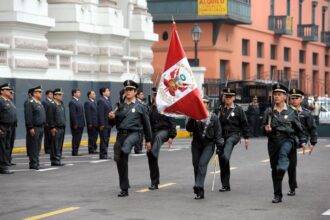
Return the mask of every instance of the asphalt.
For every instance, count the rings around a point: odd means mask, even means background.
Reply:
[[[129,161],[129,174],[131,187],[129,197],[123,198],[118,198],[118,177],[115,162],[111,160],[100,161],[97,155],[88,155],[86,146],[81,148],[82,157],[70,157],[70,148],[65,148],[63,161],[67,165],[50,171],[49,156],[42,154],[41,159],[42,166],[46,169],[40,171],[28,170],[28,160],[24,153],[14,154],[14,161],[18,165],[11,167],[16,173],[11,175],[0,175],[0,219],[8,220],[23,219],[122,219],[128,220],[179,219],[264,219],[270,220],[287,219],[307,220],[330,219],[330,216],[323,215],[330,207],[330,192],[329,188],[330,178],[330,138],[321,138],[315,150],[311,156],[298,153],[298,182],[299,186],[296,197],[289,197],[284,195],[282,204],[272,204],[272,185],[265,138],[250,139],[250,149],[246,152],[242,143],[237,145],[234,150],[231,161],[232,172],[231,181],[232,191],[223,193],[217,191],[220,187],[219,174],[216,174],[215,190],[211,192],[214,164],[210,163],[205,185],[205,200],[195,201],[192,188],[193,184],[193,172],[190,148],[190,138],[176,139],[170,150],[166,144],[162,147],[160,155],[161,189],[154,191],[145,190],[150,184],[147,160],[146,156],[131,154]],[[283,183],[283,193],[289,191],[286,177]],[[108,151],[112,154],[112,143]]]

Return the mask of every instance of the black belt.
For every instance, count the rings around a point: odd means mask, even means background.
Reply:
[[[122,129],[118,130],[119,135],[120,134],[123,134],[126,135],[136,131],[133,130]]]
[[[239,132],[237,131],[231,131],[223,130],[222,135],[223,133],[223,136],[227,137],[235,134],[239,134]]]
[[[290,136],[291,135],[285,132],[280,131],[276,131],[271,133],[271,137],[276,139],[289,138]]]

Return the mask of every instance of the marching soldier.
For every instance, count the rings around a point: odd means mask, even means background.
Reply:
[[[17,114],[16,109],[12,103],[11,103],[10,99],[12,99],[13,91],[9,83],[4,83],[6,84],[0,85],[0,174],[13,174],[14,172],[9,170],[8,166],[12,165],[11,164],[10,159],[10,154],[12,130],[11,128],[17,121]]]
[[[233,149],[236,144],[240,141],[241,137],[241,132],[244,139],[246,149],[248,149],[249,127],[248,122],[245,114],[243,109],[239,106],[234,103],[236,91],[230,88],[226,88],[223,90],[224,100],[224,106],[220,106],[219,113],[219,118],[222,128],[222,136],[224,139],[224,145],[217,148],[217,153],[219,158],[219,162],[221,171],[220,180],[221,178],[222,188],[218,191],[223,192],[230,191],[230,160]]]
[[[31,97],[30,101],[26,102],[24,106],[25,123],[27,134],[27,149],[29,157],[29,168],[37,170],[41,169],[39,162],[39,157],[44,130],[44,126],[46,122],[46,115],[45,110],[41,102],[42,94],[42,86],[38,86],[30,89]]]
[[[143,132],[141,129],[140,135],[140,139],[136,146],[134,146],[134,150],[135,154],[143,154],[142,150],[143,148]],[[143,101],[144,97],[144,94],[142,90],[138,89],[137,92],[137,101],[141,102],[142,104],[146,106],[145,102]]]
[[[154,190],[158,189],[159,181],[159,175],[160,177],[159,170],[158,161],[159,153],[161,145],[167,141],[170,147],[172,144],[173,140],[176,136],[177,133],[175,123],[175,119],[171,117],[166,116],[163,114],[159,113],[156,104],[156,100],[157,90],[154,86],[152,89],[152,102],[149,109],[149,113],[150,123],[152,130],[152,139],[151,146],[152,144],[151,150],[147,151],[148,162],[149,166],[151,182],[150,190]]]
[[[303,102],[304,93],[300,90],[296,89],[292,89],[290,92],[290,103],[292,108],[296,110],[304,132],[305,137],[307,138],[306,141],[310,140],[310,156],[315,146],[317,143],[317,127],[312,115],[309,110],[301,106]],[[288,169],[288,173],[290,190],[287,195],[290,196],[295,196],[295,189],[298,188],[296,177],[297,157],[297,152],[296,148],[301,146],[294,145],[292,150],[289,155],[290,164]],[[303,153],[305,153],[305,148],[303,148]]]
[[[102,88],[101,87],[100,92],[101,97],[99,99],[97,103],[98,119],[99,130],[100,138],[100,151],[99,155],[100,159],[111,159],[111,158],[108,154],[108,150],[109,140],[111,132],[111,125],[109,121],[108,115],[112,110],[112,105],[110,99],[110,93],[111,95],[109,88]]]
[[[97,128],[98,130],[97,112],[96,95],[96,93],[92,90],[88,91],[87,95],[88,99],[84,104],[85,116],[87,125],[88,139],[88,150],[89,154],[97,154],[97,143],[98,133]]]
[[[221,131],[221,125],[218,118],[216,114],[208,112],[208,116],[206,119],[199,121],[190,118],[186,125],[186,130],[193,133],[192,147],[191,148],[192,154],[192,158],[194,169],[195,184],[193,188],[196,195],[195,199],[204,199],[204,184],[207,171],[207,167],[210,160],[214,152],[215,144],[219,148],[223,147],[224,142]],[[203,101],[205,108],[208,109],[209,98],[207,96],[203,96]]]
[[[251,135],[255,136],[253,137],[258,137],[259,135],[259,123],[260,111],[258,103],[258,99],[257,96],[254,96],[252,101],[253,102],[249,104],[248,109],[246,113],[248,117],[248,121],[251,129]]]
[[[130,188],[128,176],[128,157],[130,152],[132,148],[139,140],[139,131],[143,129],[146,141],[146,144],[145,144],[147,151],[151,150],[151,130],[150,123],[147,110],[141,103],[136,100],[136,90],[138,87],[137,83],[131,80],[127,80],[124,82],[125,92],[125,99],[123,103],[120,103],[118,109],[114,112],[109,112],[109,118],[112,124],[116,124],[117,130],[117,140],[114,146],[114,159],[117,163],[117,166],[121,191],[118,195],[118,197],[124,197],[128,196],[128,189]]]
[[[46,122],[46,124],[44,128],[44,150],[46,154],[50,154],[50,142],[51,136],[49,126]],[[47,116],[50,106],[50,105],[54,104],[53,97],[53,91],[51,90],[47,90],[45,94],[46,96],[46,97],[42,102],[43,105],[45,110]]]
[[[75,88],[76,89],[72,89],[72,99],[69,103],[70,126],[71,130],[72,138],[72,156],[80,156],[78,153],[81,140],[84,127],[85,127],[84,111],[84,107],[83,105],[80,101],[81,93],[79,89]]]
[[[272,177],[274,192],[274,198],[271,203],[278,203],[282,202],[282,183],[283,177],[289,166],[289,155],[292,150],[294,145],[300,145],[304,146],[306,142],[301,124],[299,120],[297,112],[285,103],[288,91],[286,87],[280,84],[278,84],[273,86],[273,99],[275,104],[274,107],[268,108],[264,113],[263,122],[264,130],[268,138],[268,150],[272,172]]]
[[[49,126],[51,135],[51,150],[50,155],[51,165],[54,166],[62,166],[65,164],[61,163],[62,155],[62,151],[64,139],[65,132],[66,122],[65,108],[62,99],[63,101],[63,94],[64,94],[61,88],[56,88],[53,92],[54,100],[54,104],[50,105],[50,106],[47,117],[47,122]]]

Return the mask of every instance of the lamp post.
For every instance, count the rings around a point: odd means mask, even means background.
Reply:
[[[192,38],[193,42],[194,40],[195,46],[195,53],[194,62],[194,66],[199,66],[198,57],[198,43],[200,39],[201,35],[201,28],[197,25],[199,24],[194,24],[194,25],[191,32]]]

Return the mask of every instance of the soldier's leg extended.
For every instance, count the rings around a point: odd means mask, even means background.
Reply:
[[[225,140],[225,146],[224,144],[222,155],[219,155],[219,161],[221,172],[220,179],[221,177],[222,186],[225,187],[229,187],[230,189],[230,160],[232,152],[234,147],[238,142],[240,138],[240,136],[235,134],[231,136]]]
[[[297,161],[297,151],[295,147],[293,147],[289,155],[289,163],[288,174],[288,178],[290,190],[292,192],[294,192],[297,187],[296,173]]]
[[[159,179],[160,175],[159,171],[158,160],[159,153],[161,146],[168,138],[168,131],[166,130],[162,130],[153,134],[152,144],[152,148],[150,152],[147,152],[149,168],[150,172],[151,184],[154,185],[158,185],[159,183]]]
[[[198,187],[203,188],[204,188],[204,184],[207,171],[207,167],[209,162],[212,157],[214,151],[214,147],[213,143],[209,143],[211,144],[207,144],[202,151],[201,157],[200,157],[198,165],[198,169],[196,181],[195,185]]]

